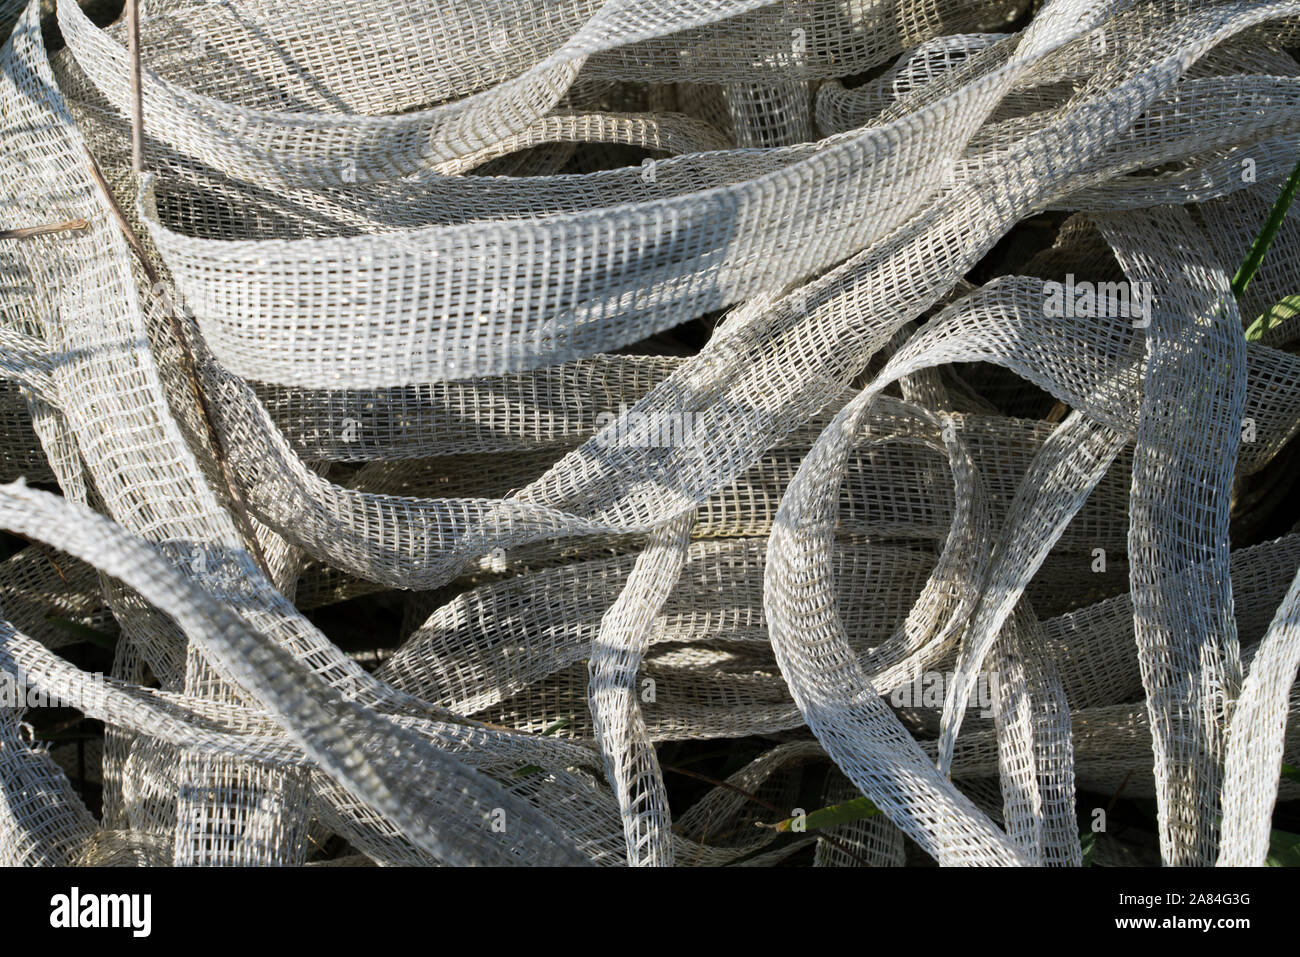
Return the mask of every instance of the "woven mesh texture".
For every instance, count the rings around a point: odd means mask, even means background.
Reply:
[[[1300,764],[1300,537],[1289,501],[1300,425],[1300,319],[1247,342],[1246,325],[1298,289],[1300,212],[1288,214],[1249,289],[1235,297],[1230,282],[1293,166],[1300,138],[1300,0],[410,0],[148,0],[141,23],[143,174],[133,173],[127,24],[69,0],[0,3],[0,443],[0,628],[0,718],[0,863],[30,865],[577,865],[1080,866],[1096,794],[1155,799],[1150,859],[1171,865],[1264,864],[1276,802],[1300,796],[1282,763]],[[866,796],[877,812],[822,828],[754,828]],[[732,756],[716,777],[679,760],[707,740]],[[88,734],[69,745],[45,717],[52,699]],[[349,607],[368,615],[369,642],[344,641]],[[1133,848],[1102,843],[1095,863],[1142,863]]]

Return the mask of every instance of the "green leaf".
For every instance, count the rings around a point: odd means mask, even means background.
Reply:
[[[569,725],[572,723],[572,718],[566,717],[560,719],[543,731],[540,736],[549,736]]]
[[[1283,220],[1300,185],[1300,163],[1298,163],[1288,178],[1263,227],[1251,246],[1242,264],[1232,280],[1232,290],[1236,298],[1240,300],[1252,278],[1258,270],[1267,251]]]
[[[117,636],[90,627],[74,621],[57,616],[47,616],[45,620],[48,624],[58,629],[75,636],[79,639],[109,650],[113,650],[117,642]]]
[[[572,718],[565,717],[559,720],[544,730],[541,734],[542,737],[551,735],[572,723]],[[519,769],[513,774],[517,777],[524,777],[533,775],[541,772],[545,769],[539,766],[530,764]]]
[[[807,814],[805,824],[807,830],[812,830],[837,826],[877,815],[881,813],[871,800],[865,797],[860,797],[843,803],[817,810]],[[789,832],[796,821],[793,817],[774,824],[774,829],[780,832]]]
[[[1288,296],[1283,299],[1257,318],[1248,328],[1245,334],[1247,341],[1255,342],[1260,340],[1267,331],[1284,321],[1300,314],[1300,296]]]
[[[1087,867],[1093,866],[1093,857],[1096,846],[1096,834],[1091,832],[1082,835],[1080,840],[1082,852],[1082,866]]]
[[[1300,835],[1288,832],[1272,829],[1270,833],[1270,846],[1269,853],[1266,859],[1266,866],[1277,867],[1300,867]]]
[[[1276,829],[1270,829],[1270,848],[1265,864],[1272,867],[1300,867],[1300,835]],[[1281,763],[1281,771],[1282,777],[1300,780],[1300,770],[1285,763]]]

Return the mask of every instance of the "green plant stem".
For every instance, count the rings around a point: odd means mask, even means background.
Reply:
[[[1245,258],[1232,281],[1232,290],[1236,299],[1240,300],[1252,278],[1258,270],[1267,251],[1283,220],[1300,185],[1300,163],[1297,164],[1287,180],[1262,229],[1252,244]]]

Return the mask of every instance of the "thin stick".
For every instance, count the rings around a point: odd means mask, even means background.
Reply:
[[[73,219],[66,222],[8,230],[0,230],[0,239],[24,239],[59,233],[66,231],[79,231],[88,228],[89,224],[86,219]]]
[[[782,809],[750,792],[724,781],[680,767],[669,765],[661,765],[662,770],[698,780],[732,792],[772,812],[780,817],[784,817],[785,813]],[[864,866],[870,866],[870,862],[865,859],[850,846],[835,836],[823,833],[808,836],[824,841]],[[771,827],[760,822],[754,822],[761,827]]]
[[[692,778],[707,784],[725,789],[761,806],[780,817],[785,817],[785,811],[779,807],[765,800],[726,781],[715,778],[690,770],[676,766],[663,764],[661,770]]]
[[[206,433],[232,506],[235,523],[268,581],[274,580],[256,535],[243,495],[230,466],[224,443],[215,424],[215,418],[207,398],[198,381],[197,364],[179,319],[173,310],[166,310],[172,333],[181,351],[180,367],[201,413]],[[118,204],[93,155],[83,147],[92,176],[132,250],[139,261],[153,289],[161,285],[161,277],[149,259],[143,245]]]
[[[132,169],[137,176],[143,172],[143,117],[139,23],[139,0],[126,0],[126,9],[128,40],[128,51],[130,62],[130,88],[132,104],[131,128],[132,138]]]

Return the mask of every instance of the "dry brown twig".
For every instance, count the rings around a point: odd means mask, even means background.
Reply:
[[[12,229],[0,230],[0,239],[26,239],[72,231],[80,231],[89,227],[89,221],[79,218],[59,223]]]
[[[198,380],[196,361],[175,310],[165,310],[172,333],[180,351],[180,369],[200,410],[206,434],[231,503],[235,523],[257,563],[270,582],[274,580],[247,510],[246,502],[231,469],[225,444],[216,426],[212,408]],[[154,289],[162,283],[161,276],[150,260],[142,242],[124,214],[93,155],[83,146],[89,169],[114,218]]]

